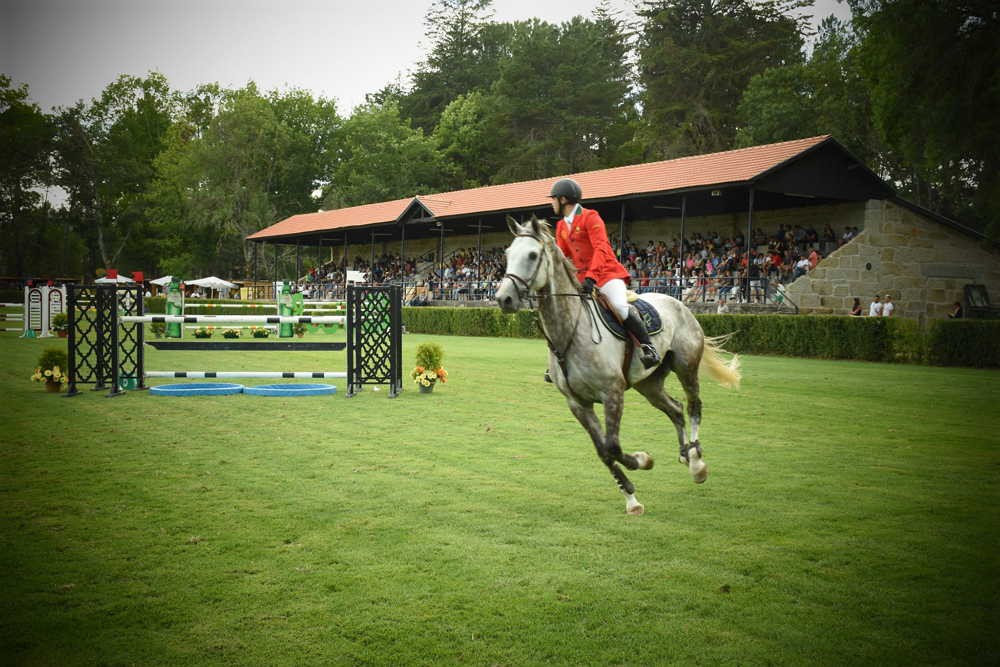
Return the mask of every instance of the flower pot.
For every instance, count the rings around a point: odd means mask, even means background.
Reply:
[[[55,382],[44,382],[45,388],[47,393],[57,393],[61,392],[62,388],[61,383]]]
[[[434,388],[434,383],[430,383],[432,384],[426,386],[422,384],[418,385],[420,393],[425,394],[433,393],[432,392]]]
[[[64,330],[60,330],[62,331],[57,331],[57,333],[58,337],[63,338],[67,338],[68,334],[68,331]]]

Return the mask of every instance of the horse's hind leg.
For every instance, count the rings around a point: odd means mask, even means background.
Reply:
[[[664,387],[667,372],[662,365],[658,370],[633,387],[646,398],[649,403],[668,416],[675,428],[680,449],[683,450],[686,442],[684,410],[682,404],[667,394]]]
[[[592,404],[581,404],[569,399],[568,404],[572,412],[591,437],[600,459],[608,468],[615,479],[619,488],[626,497],[626,512],[630,514],[643,514],[644,506],[635,499],[635,487],[617,464],[615,455],[608,446]],[[615,444],[617,447],[617,421],[614,425],[615,434]],[[606,422],[610,422],[606,411]],[[621,454],[619,446],[617,453]]]
[[[702,410],[702,402],[700,398],[700,387],[698,375],[700,355],[698,360],[676,367],[675,371],[685,392],[688,408],[688,415],[690,423],[690,439],[686,446],[682,443],[680,457],[682,463],[687,463],[693,479],[696,483],[703,483],[707,478],[708,472],[707,465],[704,461],[699,439],[699,432]]]

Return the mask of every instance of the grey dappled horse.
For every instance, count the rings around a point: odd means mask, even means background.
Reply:
[[[707,339],[695,317],[679,300],[656,292],[640,296],[657,309],[663,324],[661,332],[650,336],[663,360],[656,368],[645,369],[635,353],[626,373],[624,368],[625,342],[611,335],[592,311],[593,300],[581,298],[576,269],[557,246],[548,224],[534,217],[523,225],[508,216],[508,225],[515,238],[507,250],[506,274],[495,296],[502,311],[512,313],[527,305],[532,296],[537,298],[540,324],[550,348],[549,362],[553,381],[567,399],[570,410],[591,436],[601,461],[608,467],[626,498],[626,513],[641,514],[645,508],[635,499],[635,488],[618,464],[630,470],[652,468],[653,460],[646,452],[622,453],[619,441],[619,428],[622,415],[625,389],[633,388],[669,417],[676,429],[680,450],[680,462],[686,464],[696,484],[705,481],[708,472],[698,438],[702,404],[699,395],[699,371],[701,367],[724,386],[738,386],[740,380],[739,365],[736,356],[726,365],[719,355],[718,339]],[[677,375],[687,397],[691,439],[686,439],[683,405],[665,392],[664,381],[671,370]],[[605,428],[603,434],[593,403],[604,404]]]

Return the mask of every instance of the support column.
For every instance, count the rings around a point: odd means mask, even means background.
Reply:
[[[252,287],[248,295],[251,301],[258,298],[258,286],[256,285],[258,278],[258,257],[259,243],[255,242],[253,246],[252,273]]]
[[[752,241],[753,220],[754,198],[755,191],[752,185],[748,190],[748,208],[747,229],[745,254],[747,262],[747,267],[744,273],[744,278],[745,302],[749,304],[750,294],[750,278],[751,260],[750,253]]]
[[[619,244],[618,253],[619,261],[621,261],[624,256],[625,216],[625,203],[622,202],[620,210],[619,235]]]
[[[685,235],[686,213],[686,194],[682,195],[681,210],[680,237],[680,241],[678,250],[680,259],[680,273],[679,298],[683,298],[683,287],[685,275],[684,243]]]

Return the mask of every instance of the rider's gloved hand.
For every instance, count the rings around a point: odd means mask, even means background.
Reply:
[[[583,280],[582,286],[582,293],[588,295],[592,293],[595,286],[597,282],[592,278],[588,277]]]

